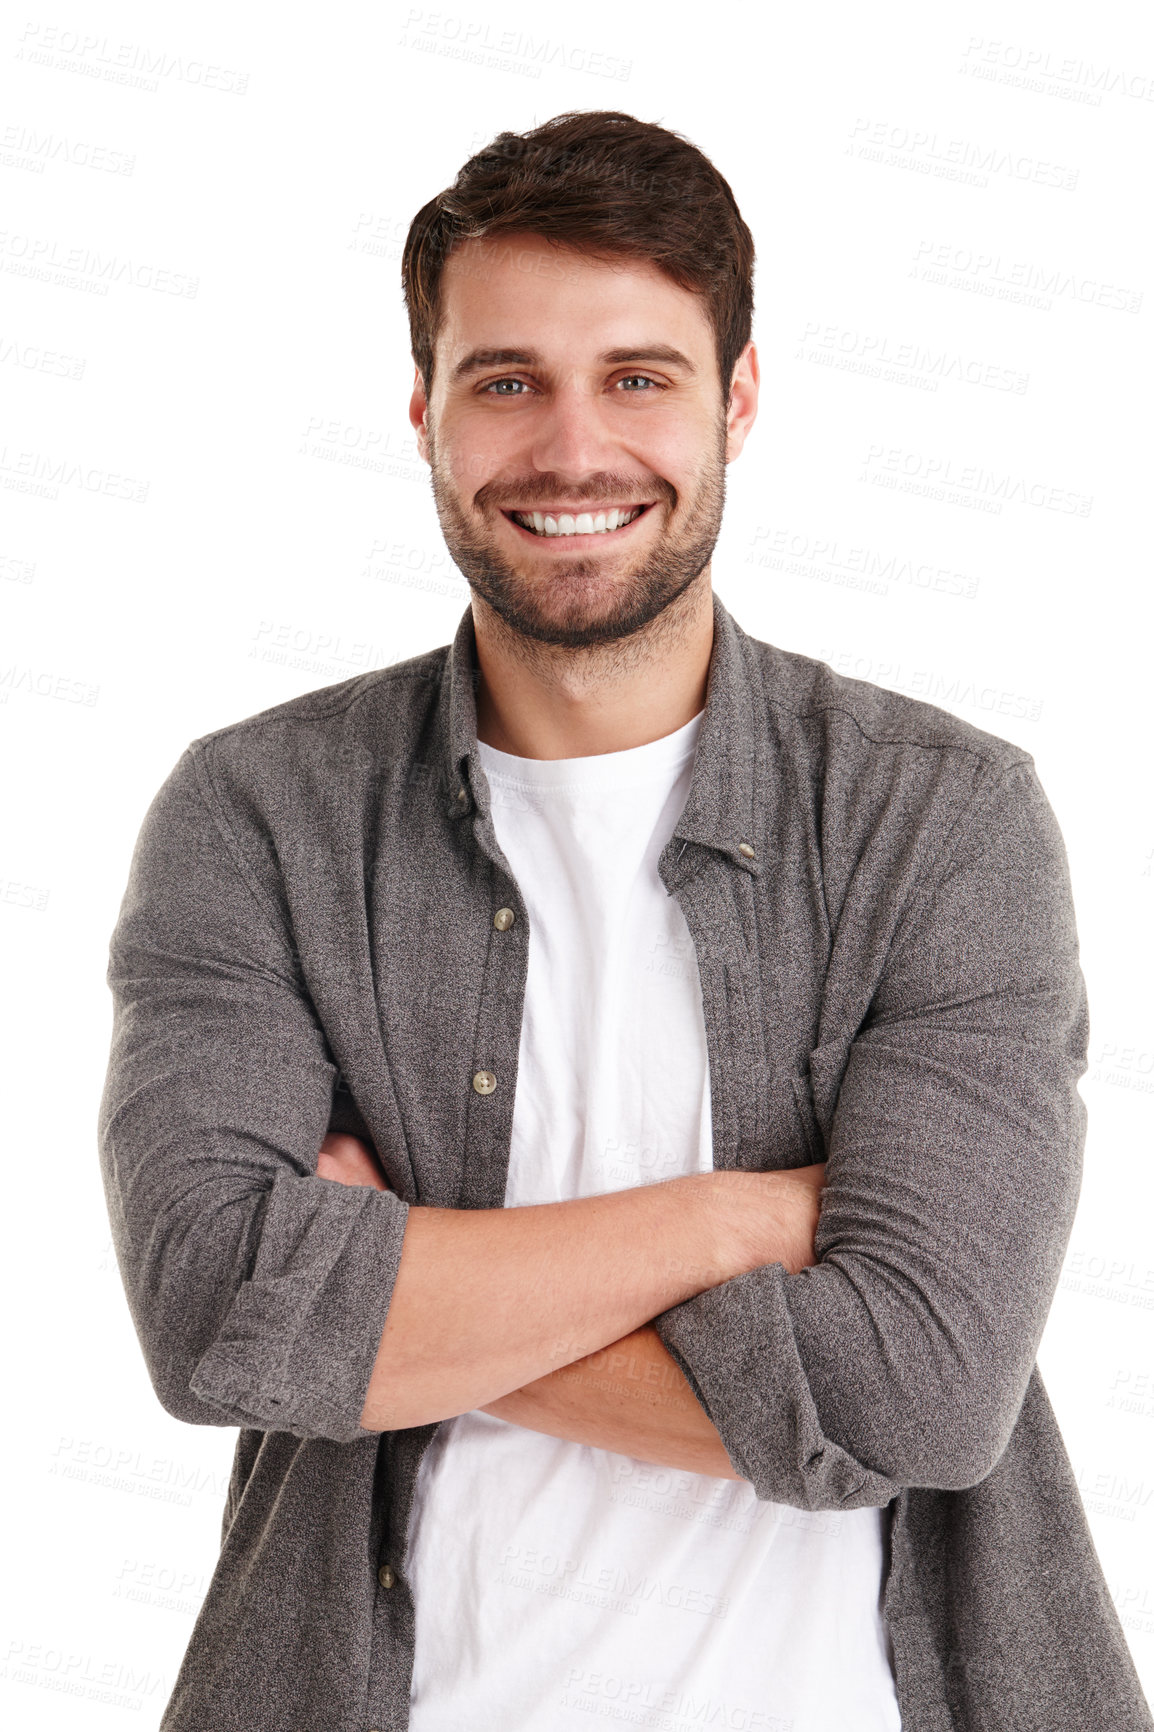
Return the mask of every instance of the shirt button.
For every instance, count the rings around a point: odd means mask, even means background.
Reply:
[[[515,913],[510,907],[502,907],[494,913],[493,924],[498,931],[507,931],[515,922]]]
[[[746,841],[742,841],[737,845],[741,854],[749,858],[755,858],[755,848]]]
[[[392,1566],[386,1563],[381,1566],[377,1573],[379,1582],[382,1587],[388,1589],[395,1585],[396,1575]]]
[[[496,1075],[489,1071],[482,1070],[477,1072],[472,1079],[474,1088],[477,1093],[484,1095],[492,1093],[497,1085]]]

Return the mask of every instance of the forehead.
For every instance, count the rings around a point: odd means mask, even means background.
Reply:
[[[461,243],[450,255],[443,270],[440,292],[439,362],[450,361],[477,344],[495,348],[533,347],[572,355],[659,337],[703,359],[712,351],[713,333],[704,298],[676,284],[651,261],[620,256],[596,257],[528,233],[509,233]]]

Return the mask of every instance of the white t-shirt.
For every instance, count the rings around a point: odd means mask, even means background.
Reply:
[[[673,1732],[740,1728],[747,1732],[901,1732],[889,1643],[880,1612],[883,1560],[882,1511],[811,1512],[757,1499],[750,1484],[653,1465],[628,1456],[525,1430],[478,1410],[444,1422],[426,1453],[418,1476],[406,1567],[417,1607],[411,1732],[588,1732],[598,1719]],[[632,750],[569,760],[527,760],[478,744],[491,791],[495,830],[528,910],[531,937],[505,1204],[515,1206],[606,1193],[713,1167],[708,1059],[695,952],[683,914],[660,880],[656,863],[685,805],[701,714],[675,733]]]

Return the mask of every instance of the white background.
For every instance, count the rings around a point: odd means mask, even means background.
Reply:
[[[143,811],[190,739],[300,693],[450,641],[468,597],[448,560],[406,416],[412,373],[398,264],[409,220],[483,142],[568,109],[619,108],[685,133],[728,177],[758,246],[755,329],[764,377],[760,419],[729,480],[714,586],[746,631],[937,704],[1031,751],[1067,842],[1091,1006],[1090,1121],[1081,1204],[1039,1361],[1145,1690],[1154,1699],[1154,1262],[1148,1158],[1154,1079],[1149,940],[1154,893],[1146,643],[1152,269],[1148,204],[1154,132],[1154,40],[1137,4],[694,9],[680,27],[667,5],[447,10],[345,3],[294,14],[205,0],[194,8],[62,4],[11,17],[0,36],[0,597],[0,731],[5,757],[0,913],[7,987],[6,1381],[15,1394],[3,1469],[18,1532],[5,1574],[0,1688],[20,1729],[155,1726],[214,1566],[234,1430],[188,1427],[164,1414],[149,1386],[111,1251],[94,1134],[110,1034],[107,951]]]

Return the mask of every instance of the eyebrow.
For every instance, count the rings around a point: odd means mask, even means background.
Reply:
[[[657,362],[676,367],[691,375],[696,375],[697,369],[690,359],[677,349],[665,344],[648,344],[639,348],[621,347],[604,351],[597,359],[601,365],[614,365],[643,362]],[[455,366],[451,376],[454,381],[480,370],[495,366],[538,366],[542,359],[537,352],[526,349],[479,348],[472,351]]]

